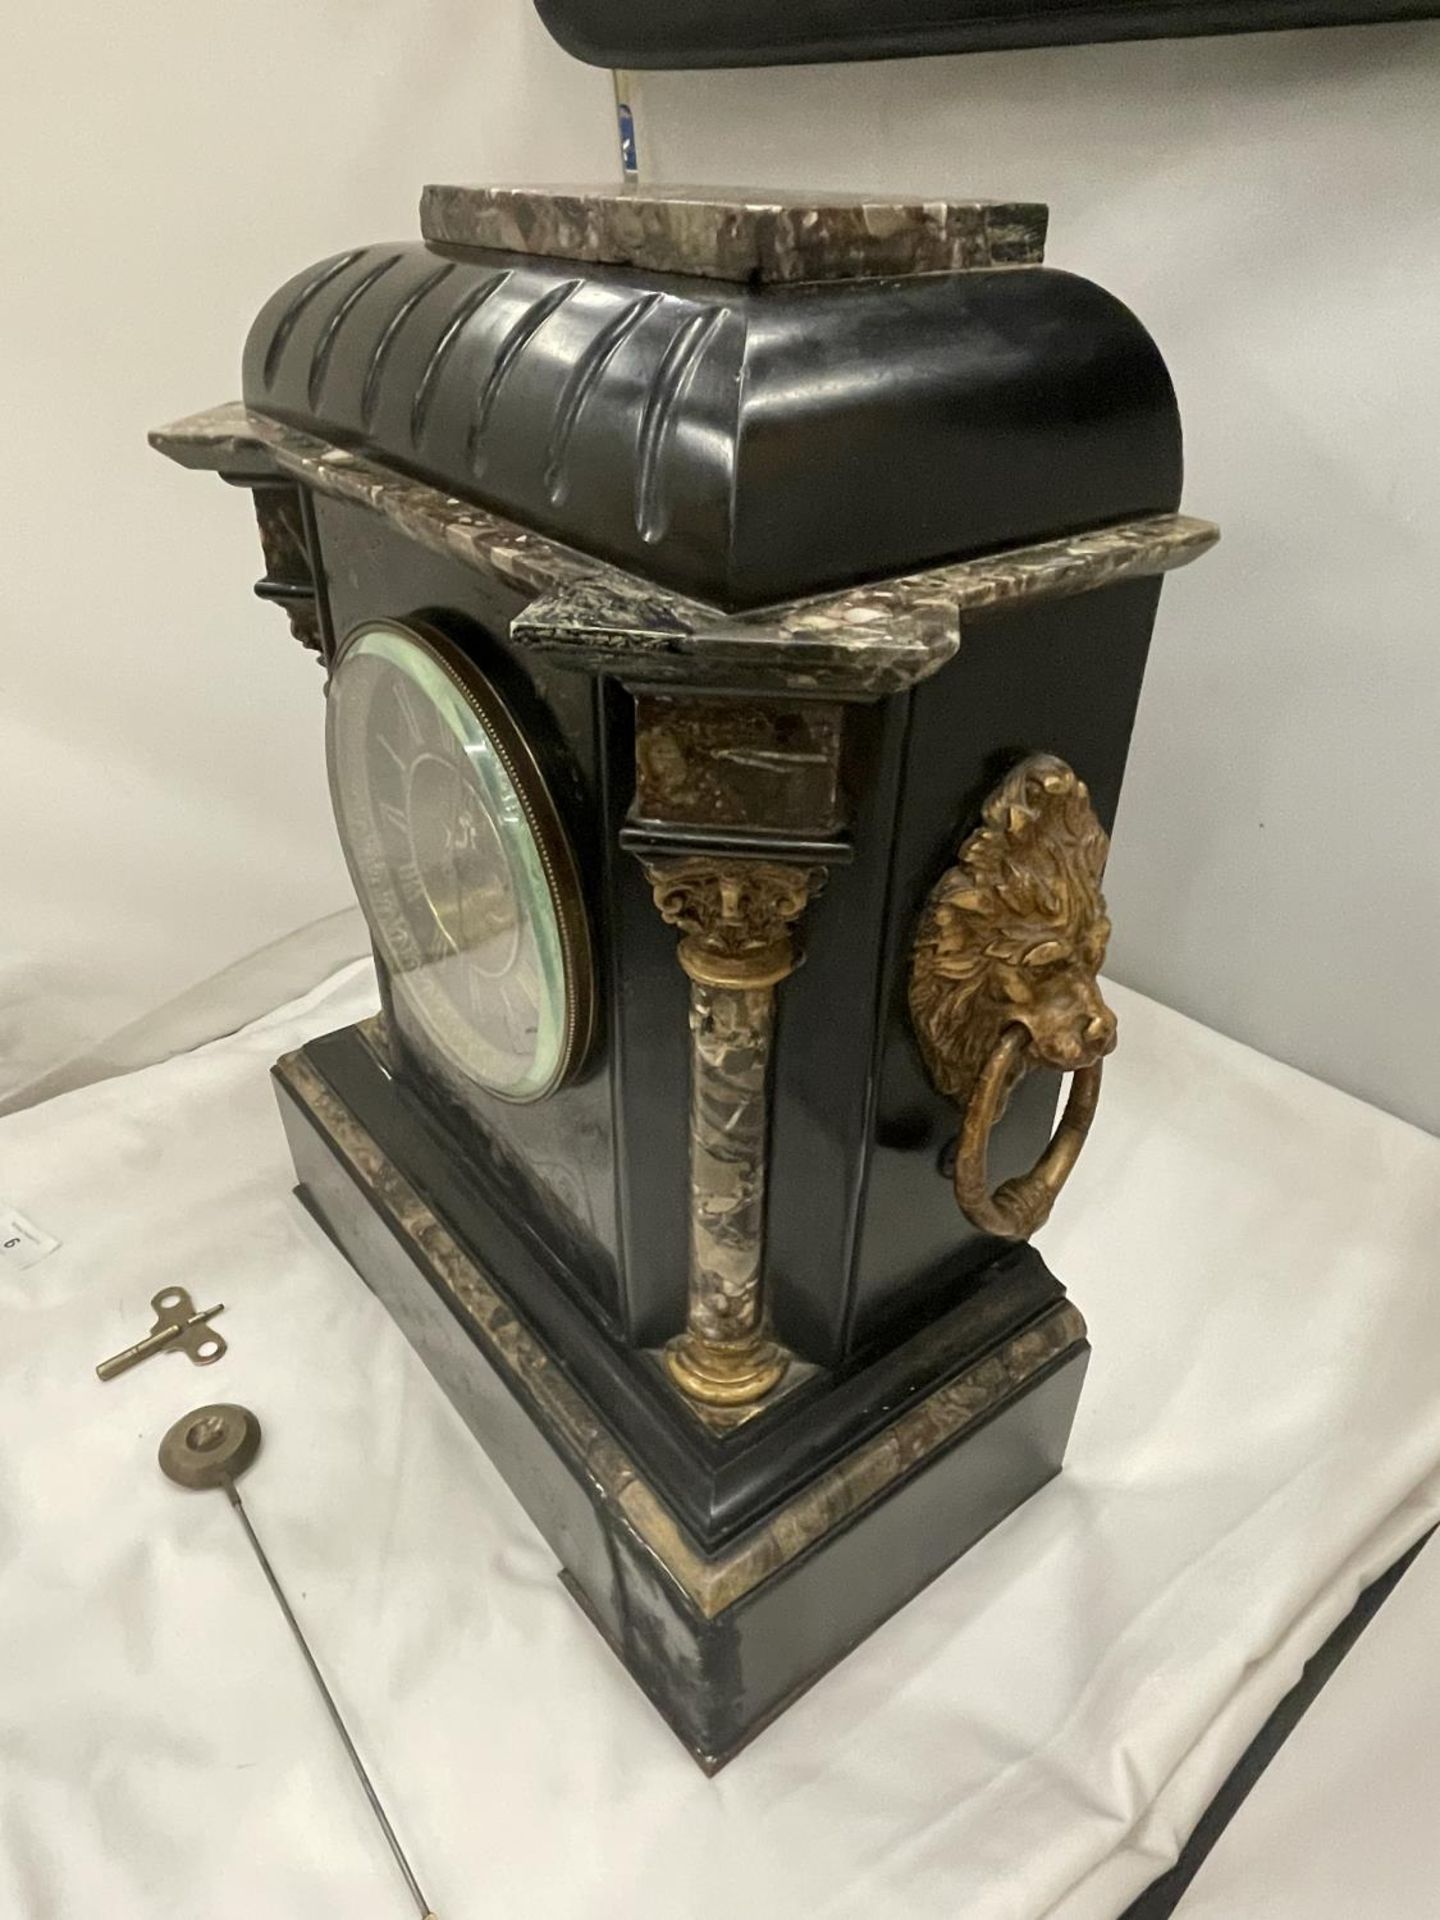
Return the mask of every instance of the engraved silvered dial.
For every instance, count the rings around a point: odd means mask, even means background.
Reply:
[[[489,682],[445,636],[426,627],[376,621],[355,628],[339,652],[328,695],[327,748],[332,795],[347,862],[401,1013],[408,1014],[452,1075],[511,1101],[531,1101],[553,1090],[577,1062],[588,1038],[591,996],[589,945],[574,861],[540,769],[515,720]]]

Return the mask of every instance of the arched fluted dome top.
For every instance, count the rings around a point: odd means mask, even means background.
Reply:
[[[1084,280],[1037,264],[799,286],[752,286],[553,258],[413,242],[354,249],[297,275],[262,308],[245,347],[244,392],[249,406],[355,448],[666,585],[729,608],[747,607],[1176,507],[1180,488],[1180,431],[1168,375],[1146,332],[1122,304]]]

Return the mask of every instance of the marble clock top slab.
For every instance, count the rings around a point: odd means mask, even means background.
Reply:
[[[1042,203],[676,187],[635,189],[429,185],[421,197],[421,226],[424,239],[435,244],[483,248],[761,285],[900,277],[1042,263],[1048,211]]]

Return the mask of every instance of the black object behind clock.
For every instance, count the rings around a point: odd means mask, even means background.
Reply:
[[[583,61],[602,66],[653,69],[735,67],[878,59],[996,49],[1215,34],[1431,18],[1440,13],[1436,0],[1081,0],[885,0],[792,0],[780,7],[771,0],[536,0],[542,20],[561,45]]]

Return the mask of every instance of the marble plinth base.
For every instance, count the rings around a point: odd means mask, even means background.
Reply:
[[[1088,1357],[1083,1321],[1062,1297],[987,1351],[969,1355],[947,1378],[786,1492],[780,1504],[740,1535],[707,1553],[677,1520],[662,1493],[535,1330],[518,1316],[479,1252],[464,1248],[318,1072],[304,1050],[278,1064],[275,1083],[303,1198],[388,1310],[478,1438],[561,1562],[562,1577],[637,1681],[705,1770],[712,1772],[935,1575],[1051,1477],[1060,1467]]]

